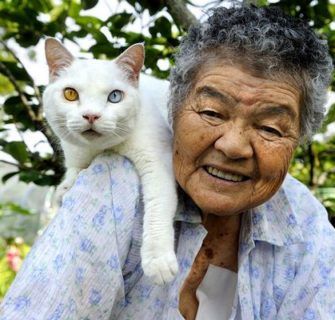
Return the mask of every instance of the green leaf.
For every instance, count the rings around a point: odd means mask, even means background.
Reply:
[[[49,11],[53,8],[53,3],[51,1],[47,0],[36,0],[32,1],[28,1],[27,4],[32,9],[36,11],[39,11],[45,13]]]
[[[24,143],[25,142],[17,141],[11,141],[13,142],[9,142],[3,147],[3,151],[9,154],[21,164],[24,164],[29,158],[29,154]]]
[[[166,38],[170,38],[172,36],[171,29],[172,26],[170,21],[165,17],[159,17],[155,22],[155,26],[156,36],[158,32],[159,33],[164,37]]]
[[[75,19],[75,22],[82,26],[81,27],[89,29],[99,29],[103,23],[104,22],[96,17],[90,16],[80,16]]]
[[[12,116],[14,121],[15,122],[20,123],[26,128],[24,129],[29,129],[36,130],[35,125],[28,112],[26,108],[23,104],[19,96],[12,96],[7,99],[4,104],[4,110],[7,114]],[[27,99],[30,97],[26,95]]]
[[[103,54],[110,58],[115,58],[123,51],[119,49],[112,46],[114,45],[110,43],[98,43],[89,48],[89,52],[92,52],[95,57],[99,57],[99,55]]]
[[[8,202],[10,203],[0,204],[0,210],[7,211],[8,211],[12,214],[28,215],[32,215],[33,213],[17,204],[12,202]]]
[[[134,20],[134,16],[132,14],[124,12],[120,13],[118,13],[110,17],[105,21],[105,25],[111,29],[112,34],[116,34],[113,31],[121,30],[123,27],[130,23]]]
[[[17,172],[12,172],[4,175],[2,178],[2,182],[4,183],[12,177],[20,173],[18,172],[20,171],[15,171]]]
[[[20,180],[27,183],[32,182],[36,184],[41,186],[45,186],[54,185],[55,183],[55,176],[53,175],[48,175],[33,169],[31,170],[25,170],[20,172],[19,174]]]
[[[148,9],[151,16],[152,15],[153,15],[160,11],[164,8],[165,2],[166,1],[158,0],[154,1],[150,0],[143,0],[139,1],[134,1],[141,5],[142,9],[143,10]]]
[[[328,111],[323,124],[325,126],[333,122],[335,122],[335,104],[333,104]]]
[[[81,2],[84,10],[87,10],[93,8],[98,2],[98,0],[82,0]]]
[[[17,66],[19,65],[15,62],[4,61],[2,62],[5,66],[10,72],[17,81],[25,81],[30,82],[30,78],[25,69],[19,66]],[[0,72],[3,74],[6,76],[7,76],[5,72]]]
[[[61,4],[59,5],[54,7],[49,13],[51,22],[58,21],[61,16],[64,12],[66,8],[67,7],[63,4]]]
[[[82,8],[81,4],[74,1],[70,1],[67,10],[68,16],[69,16],[75,19],[80,16],[80,12]]]
[[[325,188],[321,187],[316,189],[315,194],[319,197],[325,199],[331,199],[335,200],[335,188],[333,187]]]
[[[5,95],[13,92],[14,91],[14,87],[7,77],[0,74],[0,95]]]

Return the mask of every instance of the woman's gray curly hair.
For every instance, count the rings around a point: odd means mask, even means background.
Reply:
[[[300,127],[300,140],[308,140],[319,128],[324,117],[325,110],[324,106],[327,100],[327,89],[330,83],[333,67],[326,40],[322,40],[311,28],[308,24],[299,19],[285,15],[279,8],[273,7],[236,6],[228,9],[221,7],[214,9],[206,22],[197,24],[191,27],[187,35],[182,39],[176,58],[176,64],[170,74],[170,97],[169,101],[170,113],[170,120],[174,117],[188,96],[201,65],[205,63],[211,55],[219,56],[231,62],[244,65],[252,72],[257,73],[269,78],[292,79],[302,93]]]

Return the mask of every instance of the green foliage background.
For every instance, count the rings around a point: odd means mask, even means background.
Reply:
[[[197,6],[190,0],[158,0],[152,1],[120,0],[117,4],[127,3],[133,9],[129,11],[115,11],[105,20],[87,14],[87,10],[95,7],[98,0],[67,0],[63,1],[43,0],[0,0],[0,101],[4,101],[0,108],[0,150],[11,156],[15,169],[1,178],[3,183],[17,175],[21,181],[50,186],[58,184],[64,172],[62,165],[62,155],[48,126],[44,121],[41,97],[43,87],[37,86],[11,46],[15,43],[28,52],[32,60],[36,56],[35,47],[45,36],[56,37],[61,40],[67,39],[80,45],[82,39],[89,37],[91,45],[86,51],[93,54],[96,59],[113,59],[132,43],[145,42],[146,51],[145,70],[160,78],[166,78],[170,70],[162,70],[156,62],[160,59],[166,60],[173,66],[173,55],[189,22],[177,3],[182,7],[186,4]],[[325,205],[331,218],[335,216],[335,136],[324,142],[315,142],[298,148],[290,169],[291,173],[308,186]],[[281,0],[271,4],[266,0],[250,1],[258,5],[268,5],[279,6],[292,15],[306,19],[319,32],[328,40],[331,56],[335,57],[335,27],[332,23],[335,16],[335,5],[325,0],[311,1]],[[54,152],[46,155],[31,151],[23,139],[9,142],[6,137],[8,133],[6,125],[13,124],[20,133],[41,131],[45,136]],[[136,20],[141,20],[144,14],[150,17],[142,30],[134,31],[128,27]],[[14,239],[2,239],[0,245],[0,271],[4,269],[4,248],[12,243]],[[335,122],[335,105],[329,111],[321,133],[327,132],[327,125]],[[0,297],[6,291],[1,286],[6,283],[5,288],[13,277],[13,272],[6,270],[7,280],[2,279],[0,273]],[[221,1],[211,1],[211,6],[219,5]],[[111,40],[106,34],[106,30],[112,34]],[[335,77],[331,89],[335,90]],[[209,8],[204,5],[204,10]],[[19,214],[13,210],[14,214]]]

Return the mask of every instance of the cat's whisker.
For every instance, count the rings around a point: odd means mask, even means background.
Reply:
[[[85,124],[80,123],[72,121],[68,121],[66,124],[68,130],[77,132],[78,133],[85,131],[90,129],[90,127],[89,127]]]
[[[71,123],[73,124],[68,124],[68,128],[71,130],[82,131],[89,130],[90,128],[91,127],[84,126],[80,124],[75,124]]]
[[[118,123],[117,122],[116,126],[114,122],[112,123],[105,122],[103,125],[99,125],[98,129],[109,131],[119,130],[122,131],[127,132],[131,131],[131,127],[130,129],[129,125],[125,125]]]
[[[129,134],[130,133],[132,132],[129,130],[118,130],[117,128],[116,132],[117,132],[123,136],[125,136]]]
[[[69,138],[71,134],[72,133],[66,132],[65,131],[65,135],[63,132],[62,137],[62,139],[65,140]]]
[[[111,134],[119,138],[124,138],[115,132],[111,132]]]
[[[66,121],[63,119],[53,119],[53,122],[56,123],[62,124],[66,124]]]
[[[99,132],[105,134],[105,135],[109,135],[117,133],[119,137],[122,137],[126,135],[131,132],[129,130],[125,130],[117,128],[109,129],[111,128],[99,128]]]
[[[130,129],[129,126],[123,126],[125,127],[118,126],[114,129],[123,131],[127,132],[131,131],[131,127]]]
[[[122,127],[129,127],[129,123],[124,121],[121,121],[117,123],[117,126]]]

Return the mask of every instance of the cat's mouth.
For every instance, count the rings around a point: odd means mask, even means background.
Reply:
[[[83,136],[88,139],[92,139],[97,138],[102,136],[102,134],[92,129],[89,129],[84,131],[80,134]]]

